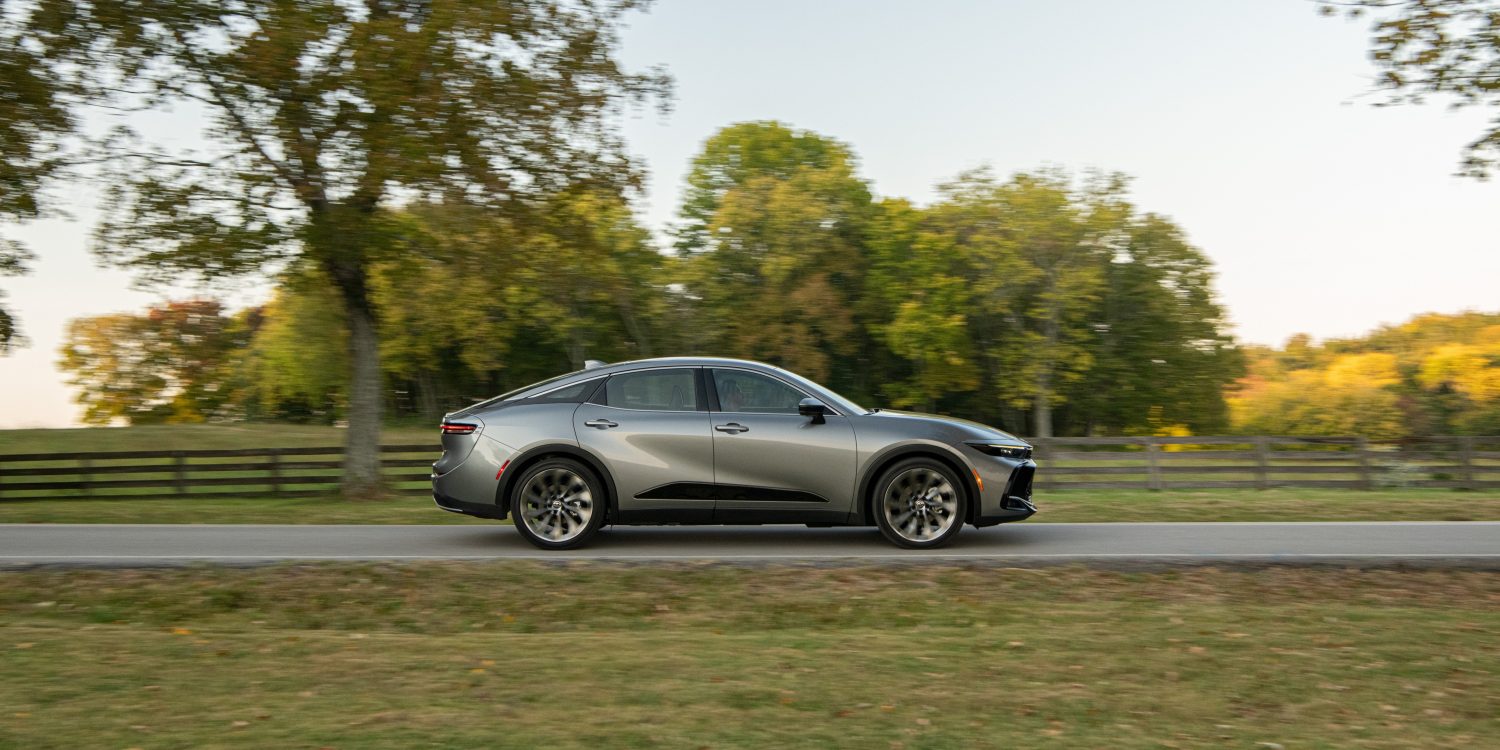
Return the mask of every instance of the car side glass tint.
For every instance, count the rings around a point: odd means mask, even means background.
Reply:
[[[798,414],[798,403],[805,397],[801,392],[776,379],[745,371],[721,369],[713,369],[713,376],[721,410],[725,412],[758,413],[777,413]]]
[[[688,368],[626,372],[611,376],[605,386],[605,403],[609,406],[618,408],[663,411],[694,411],[698,409],[696,384],[693,370]]]

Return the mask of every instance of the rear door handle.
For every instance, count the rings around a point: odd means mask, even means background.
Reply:
[[[715,426],[715,430],[731,434],[736,434],[748,431],[749,428],[738,423],[731,422],[727,424]]]
[[[615,427],[619,424],[610,420],[600,418],[586,421],[584,424],[587,426],[599,429],[606,429]]]

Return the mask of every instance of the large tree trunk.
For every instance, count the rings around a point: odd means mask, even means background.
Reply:
[[[345,298],[345,310],[348,321],[351,373],[348,408],[348,427],[345,446],[342,485],[342,494],[349,499],[360,499],[380,496],[382,489],[379,448],[382,414],[381,372],[375,319],[367,300],[352,300]]]
[[[1033,420],[1033,437],[1048,438],[1053,437],[1052,413],[1050,399],[1050,394],[1039,385],[1034,399]]]

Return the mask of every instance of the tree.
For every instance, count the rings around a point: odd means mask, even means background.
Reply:
[[[969,325],[974,289],[953,236],[932,230],[927,213],[902,200],[888,200],[881,202],[869,239],[870,264],[866,277],[863,311],[875,336],[905,367],[889,367],[889,375],[881,378],[892,404],[899,407],[918,406],[936,412],[940,400],[949,394],[969,391],[979,386],[980,374]],[[881,362],[878,351],[871,359]]]
[[[623,194],[580,189],[549,197],[539,220],[525,225],[469,207],[429,204],[410,206],[402,216],[425,253],[383,263],[375,272],[374,290],[381,312],[383,361],[388,375],[411,385],[423,414],[431,414],[449,394],[487,395],[548,377],[565,368],[582,369],[586,358],[614,359],[651,356],[665,300],[662,255],[651,245],[649,233],[636,221]],[[420,305],[409,300],[448,299],[456,304]]]
[[[1343,436],[1358,435],[1380,438],[1398,437],[1406,432],[1399,403],[1400,376],[1395,356],[1382,353],[1338,355],[1326,367],[1294,370],[1281,377],[1261,377],[1229,398],[1237,429],[1246,434]]]
[[[536,207],[533,199],[578,184],[623,188],[639,181],[615,130],[623,105],[666,95],[669,82],[662,73],[630,74],[616,60],[621,17],[645,3],[629,0],[577,4],[558,0],[504,0],[486,3],[397,0],[37,0],[6,6],[5,24],[19,24],[45,53],[46,72],[79,91],[77,101],[120,108],[204,112],[206,152],[196,154],[121,128],[104,145],[109,210],[96,235],[100,254],[111,263],[137,268],[147,280],[235,277],[298,261],[318,270],[337,293],[347,325],[350,367],[344,493],[357,496],[378,491],[381,371],[370,269],[409,248],[390,209],[419,196],[477,206],[527,222]]]
[[[41,214],[41,202],[38,197],[44,182],[60,167],[57,136],[72,129],[73,119],[58,100],[59,91],[55,80],[43,74],[36,52],[28,46],[19,32],[0,21],[0,222],[33,219]],[[0,237],[0,277],[23,274],[32,255],[16,241]],[[6,354],[19,339],[17,321],[9,311],[0,305],[0,355]],[[10,10],[7,4],[0,4],[0,11]]]
[[[1455,108],[1481,107],[1492,108],[1500,104],[1500,4],[1492,0],[1349,0],[1345,2],[1320,2],[1320,11],[1329,16],[1342,10],[1355,19],[1369,13],[1372,17],[1370,58],[1381,73],[1376,86],[1390,93],[1387,104],[1422,103],[1428,95],[1441,95]],[[1461,167],[1462,173],[1481,179],[1488,177],[1500,156],[1500,116],[1495,116],[1485,131],[1465,148]]]
[[[1214,297],[1212,263],[1201,251],[1189,244],[1181,228],[1162,215],[1129,213],[1120,223],[1118,252],[1104,265],[1105,289],[1087,324],[1095,363],[1069,393],[1069,414],[1089,432],[1095,427],[1126,432],[1152,432],[1178,424],[1198,434],[1211,434],[1229,426],[1223,389],[1243,374],[1243,360],[1230,335],[1224,310]]]
[[[701,350],[768,361],[829,382],[836,389],[863,390],[852,376],[862,368],[836,366],[836,357],[858,355],[865,343],[855,304],[861,296],[864,246],[873,208],[868,187],[855,173],[854,157],[845,145],[813,133],[793,130],[775,122],[751,122],[728,126],[711,137],[693,163],[680,212],[677,246],[684,259],[684,288],[693,301],[695,342]]]
[[[71,373],[68,383],[80,389],[76,400],[85,407],[83,422],[104,426],[119,420],[132,424],[201,422],[218,415],[233,400],[231,362],[235,353],[245,345],[246,331],[225,314],[220,303],[210,300],[191,300],[154,306],[141,315],[113,314],[73,320],[68,325],[60,368]]]
[[[347,415],[349,384],[348,328],[338,295],[317,268],[294,268],[282,275],[271,299],[255,311],[258,320],[247,346],[238,358],[240,411],[248,417],[290,421],[328,423]]]
[[[977,350],[983,353],[989,381],[1010,407],[1031,407],[1032,435],[1049,438],[1053,433],[1053,408],[1065,401],[1065,386],[1080,379],[1093,363],[1087,319],[1104,289],[1103,263],[1111,251],[1099,229],[1112,191],[1075,195],[1070,178],[1058,172],[1020,173],[1001,184],[986,170],[975,170],[942,187],[940,202],[930,209],[936,230],[949,235],[967,267],[965,275],[972,285],[973,301],[970,328]]]

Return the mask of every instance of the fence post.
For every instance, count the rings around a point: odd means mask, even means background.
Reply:
[[[1162,490],[1163,486],[1160,463],[1160,446],[1154,437],[1145,438],[1148,466],[1148,489],[1153,490]]]
[[[80,484],[81,494],[88,496],[92,496],[92,489],[91,484],[92,476],[90,471],[92,462],[87,458],[80,458],[78,461],[80,469]]]
[[[1257,463],[1255,476],[1258,489],[1268,489],[1270,485],[1269,473],[1270,465],[1270,439],[1266,436],[1258,436],[1255,441],[1256,459]]]
[[[187,494],[186,479],[186,468],[185,455],[183,451],[173,451],[173,455],[175,470],[175,477],[174,482],[176,489],[176,494],[180,496]]]
[[[1463,488],[1469,490],[1477,490],[1478,486],[1473,455],[1474,441],[1472,436],[1461,436],[1460,441],[1460,462]]]
[[[278,495],[281,493],[280,473],[280,449],[273,448],[268,451],[269,459],[270,483],[272,493]]]
[[[1373,488],[1372,471],[1368,441],[1365,436],[1358,436],[1356,440],[1356,448],[1359,467],[1359,480],[1358,485],[1360,489],[1367,490]]]

